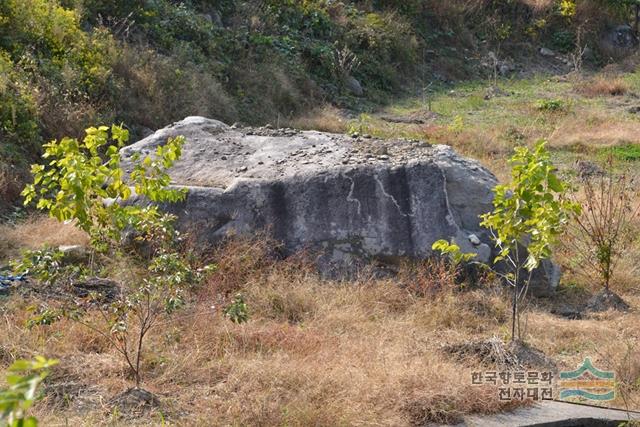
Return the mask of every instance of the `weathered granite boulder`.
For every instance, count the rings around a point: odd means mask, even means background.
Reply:
[[[405,140],[382,140],[292,129],[235,128],[218,121],[199,117],[187,117],[122,150],[124,162],[136,151],[145,153],[166,142],[169,137],[184,135],[186,140],[182,156],[170,172],[174,185],[189,188],[186,201],[170,208],[177,214],[181,225],[197,231],[197,236],[210,242],[220,241],[230,233],[249,234],[265,229],[283,243],[288,254],[306,249],[318,254],[318,263],[324,273],[337,274],[371,260],[393,261],[401,257],[421,258],[430,255],[432,242],[442,238],[454,238],[464,251],[475,251],[483,262],[492,257],[488,232],[479,226],[479,215],[492,209],[492,188],[496,183],[495,177],[477,162],[459,156],[450,147]],[[552,283],[535,285],[544,293],[553,287]]]
[[[635,51],[638,44],[638,39],[633,29],[628,25],[619,25],[606,32],[599,42],[598,48],[604,56],[611,56],[612,58],[621,59],[631,54]]]

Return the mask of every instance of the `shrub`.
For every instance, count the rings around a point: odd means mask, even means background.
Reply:
[[[19,163],[25,156],[29,156],[38,150],[41,139],[36,119],[37,111],[36,102],[32,94],[32,90],[24,77],[11,61],[9,54],[0,47],[0,138],[3,142],[0,146],[0,158],[3,163]]]
[[[459,135],[463,132],[465,127],[464,118],[460,115],[456,115],[453,119],[451,123],[447,126],[447,130],[451,133],[455,135]]]
[[[563,53],[567,53],[573,50],[575,46],[576,40],[576,36],[573,32],[566,30],[560,30],[555,32],[552,36],[552,41],[553,47]]]
[[[0,157],[4,163],[22,166],[39,154],[41,142],[47,138],[60,136],[61,131],[72,133],[83,130],[85,122],[95,111],[108,85],[110,73],[110,60],[106,57],[105,47],[112,39],[107,32],[97,30],[90,33],[81,29],[79,16],[76,11],[62,7],[57,0],[8,0],[0,3],[0,138],[3,142],[0,146]]]
[[[543,111],[554,112],[561,111],[565,110],[566,106],[565,102],[561,100],[557,99],[552,99],[550,100],[542,100],[538,101],[537,105],[537,109]]]
[[[12,265],[13,270],[29,276],[48,284],[55,283],[62,273],[62,262],[64,255],[62,251],[45,247],[45,248],[37,250],[25,250],[22,255],[22,259],[13,262]]]
[[[238,293],[234,297],[231,303],[224,309],[224,313],[225,317],[235,323],[243,323],[248,321],[249,317],[249,313],[247,305],[242,294]]]
[[[345,44],[351,48],[358,57],[367,57],[368,61],[363,61],[356,74],[366,78],[372,88],[397,87],[400,82],[398,78],[398,71],[406,71],[415,62],[417,54],[417,46],[410,27],[404,19],[396,13],[365,13],[356,15],[349,23],[345,36]]]
[[[440,294],[444,294],[461,288],[457,281],[461,265],[459,265],[453,260],[432,258],[423,261],[417,264],[407,264],[401,271],[400,278],[400,282],[405,284],[407,290],[414,296],[432,298],[436,295]],[[449,245],[444,239],[435,243],[433,249],[440,250],[444,253],[451,254],[437,245]],[[457,247],[457,251],[456,255],[460,253],[457,245],[451,245]]]

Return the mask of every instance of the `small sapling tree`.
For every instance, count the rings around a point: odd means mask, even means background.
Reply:
[[[579,205],[568,200],[565,196],[567,190],[565,185],[556,174],[544,141],[539,141],[532,150],[526,147],[517,147],[514,154],[510,159],[512,180],[510,184],[499,185],[494,188],[493,211],[482,215],[481,225],[488,229],[499,252],[490,268],[513,289],[512,306],[512,321],[511,336],[512,340],[521,339],[520,321],[520,305],[526,296],[533,272],[539,265],[542,260],[550,257],[555,240],[562,232],[572,214],[580,211]],[[445,241],[434,242],[433,248],[454,257],[463,260],[452,245]]]
[[[49,308],[31,324],[50,322],[64,316],[78,322],[103,336],[124,358],[138,389],[142,381],[141,366],[145,337],[164,315],[170,314],[183,305],[185,290],[200,280],[205,269],[194,269],[179,249],[181,237],[173,225],[175,217],[160,211],[156,203],[177,202],[185,197],[185,191],[169,187],[170,181],[167,171],[180,156],[184,137],[170,138],[166,144],[158,147],[153,155],[142,158],[139,154],[134,155],[128,176],[121,167],[120,148],[129,140],[126,129],[115,125],[110,128],[104,126],[87,129],[84,140],[66,138],[46,144],[43,157],[47,163],[32,165],[33,183],[23,190],[26,205],[35,201],[37,208],[48,211],[51,216],[61,221],[72,220],[89,235],[93,251],[106,260],[118,259],[120,263],[119,275],[127,278],[115,299],[93,292],[83,299],[75,298],[55,310]],[[137,194],[156,204],[142,204],[124,203],[133,196],[132,186]],[[121,268],[122,262],[126,267],[125,271]]]
[[[493,263],[504,261],[508,272],[501,275],[513,289],[512,310],[512,340],[521,339],[519,304],[523,301],[526,296],[533,272],[539,265],[542,260],[551,257],[552,246],[567,224],[572,212],[578,212],[580,207],[566,198],[567,187],[557,176],[549,154],[545,147],[546,141],[539,141],[532,150],[526,147],[517,147],[514,154],[510,159],[512,182],[506,185],[499,185],[494,188],[493,212],[482,215],[481,225],[488,228],[499,253]]]
[[[581,265],[577,271],[592,280],[597,277],[605,293],[610,293],[611,281],[615,274],[621,257],[633,242],[637,235],[634,224],[640,217],[640,193],[631,171],[620,168],[617,172],[613,155],[609,155],[604,169],[580,176],[581,193],[575,192],[572,199],[583,204],[583,211],[575,214],[569,228],[569,238],[563,240],[563,246],[575,256]]]

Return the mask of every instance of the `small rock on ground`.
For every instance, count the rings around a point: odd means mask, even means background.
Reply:
[[[580,308],[571,306],[565,304],[558,307],[552,309],[550,313],[572,320],[579,320],[583,318],[583,314]]]
[[[124,415],[136,415],[141,414],[149,410],[160,406],[160,401],[154,394],[146,390],[139,388],[131,388],[113,398],[110,401],[111,406],[117,408]]]
[[[114,301],[120,294],[120,285],[116,282],[110,279],[94,277],[90,277],[72,284],[72,293],[77,296],[83,298],[87,297],[91,295],[96,295],[98,300],[107,302]]]
[[[627,311],[630,307],[622,298],[612,291],[604,289],[592,297],[588,302],[585,309],[590,312],[603,312],[608,310]]]

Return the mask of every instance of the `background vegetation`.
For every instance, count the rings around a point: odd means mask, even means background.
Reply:
[[[204,115],[228,122],[241,121],[248,124],[284,124],[312,107],[326,103],[363,111],[429,84],[439,85],[461,78],[477,77],[492,73],[479,65],[486,51],[498,49],[499,54],[535,51],[542,42],[562,52],[572,51],[578,29],[596,39],[603,28],[621,21],[622,2],[609,2],[618,7],[604,8],[601,0],[562,1],[504,0],[455,0],[446,2],[421,0],[361,0],[341,1],[319,0],[185,0],[148,0],[136,2],[121,0],[5,0],[0,7],[0,203],[15,200],[24,179],[22,168],[36,157],[43,142],[65,136],[81,137],[85,128],[99,123],[126,123],[134,139],[187,115]],[[365,89],[362,98],[348,90],[348,77],[356,78]],[[605,63],[608,58],[602,55],[595,60]]]

